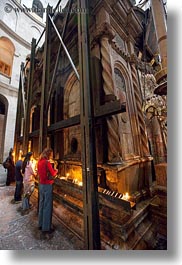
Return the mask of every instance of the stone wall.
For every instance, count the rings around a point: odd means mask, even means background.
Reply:
[[[38,40],[41,33],[43,32],[44,24],[33,17],[29,13],[21,11],[21,5],[16,1],[8,1],[2,0],[0,3],[0,37],[6,37],[11,41],[15,48],[13,60],[12,71],[11,77],[6,76],[0,73],[0,92],[2,96],[6,99],[8,103],[6,107],[6,113],[5,117],[6,123],[4,123],[5,129],[3,127],[2,130],[5,134],[3,132],[2,138],[4,142],[4,146],[0,151],[1,152],[0,157],[2,161],[8,154],[9,150],[14,144],[14,134],[16,115],[17,102],[21,62],[25,62],[26,56],[30,54],[31,48],[31,42],[33,37]],[[43,40],[40,43],[42,46]]]

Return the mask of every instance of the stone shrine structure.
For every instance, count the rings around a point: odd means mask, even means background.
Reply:
[[[42,149],[47,146],[53,147],[54,155],[53,165],[58,168],[59,174],[54,187],[54,214],[77,235],[81,238],[85,237],[84,221],[85,213],[84,194],[90,193],[86,189],[84,182],[83,124],[91,120],[85,121],[81,110],[83,106],[89,104],[83,97],[82,85],[84,75],[82,67],[85,62],[85,58],[89,58],[90,70],[90,78],[85,79],[91,86],[91,102],[93,126],[95,135],[95,141],[85,142],[92,149],[95,143],[96,150],[95,155],[97,174],[93,176],[97,183],[97,188],[92,190],[93,194],[98,196],[98,203],[101,249],[155,249],[155,240],[159,235],[167,240],[167,203],[166,182],[156,182],[155,167],[160,163],[166,163],[166,136],[162,126],[159,122],[161,112],[156,116],[151,104],[155,89],[162,79],[166,77],[166,72],[161,69],[156,57],[162,48],[157,46],[159,35],[155,28],[156,19],[152,8],[145,11],[133,5],[132,1],[127,0],[117,1],[101,0],[97,1],[91,0],[89,6],[89,50],[84,54],[84,30],[81,35],[84,24],[77,13],[83,13],[88,11],[79,9],[78,4],[82,7],[82,1],[69,1],[64,12],[53,14],[51,10],[47,17],[45,44],[38,48],[35,38],[32,42],[30,62],[21,68],[25,77],[20,84],[17,113],[15,137],[15,150],[17,159],[21,152],[32,150],[36,161]],[[161,109],[166,105],[165,98],[162,99]],[[22,88],[25,93],[25,104],[23,104]],[[155,137],[152,134],[152,128],[156,129]],[[160,71],[161,78],[154,79],[159,76],[158,71]],[[38,197],[38,190],[34,195]],[[160,16],[164,19],[162,11]],[[164,50],[162,57],[166,55]]]

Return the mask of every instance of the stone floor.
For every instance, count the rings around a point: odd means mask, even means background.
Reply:
[[[5,171],[0,164],[0,250],[84,250],[83,240],[81,240],[66,227],[61,223],[53,216],[53,224],[55,228],[55,232],[47,238],[43,237],[42,233],[38,229],[37,202],[34,195],[30,198],[33,206],[29,213],[26,215],[21,215],[21,203],[17,204],[12,204],[11,201],[13,199],[15,188],[15,184],[11,184],[9,187],[5,186]],[[157,250],[167,250],[167,239],[161,236],[162,235],[158,235],[155,239],[154,245],[152,249]]]
[[[73,234],[61,224],[53,217],[53,224],[55,228],[55,232],[48,238],[43,238],[42,233],[37,228],[37,224],[38,220],[37,215],[37,208],[35,202],[32,208],[28,215],[22,216],[20,211],[21,203],[17,204],[12,204],[11,201],[13,198],[15,187],[16,186],[11,184],[11,186],[1,186],[0,189],[0,250],[79,250],[83,249],[83,242],[81,241]]]

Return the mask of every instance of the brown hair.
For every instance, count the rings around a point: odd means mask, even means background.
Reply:
[[[25,157],[22,164],[22,173],[24,174],[25,173],[25,169],[27,165],[28,164],[29,164],[30,159],[33,154],[32,152],[28,152]]]
[[[49,160],[52,152],[54,151],[50,148],[45,148],[41,154],[40,155],[40,159],[44,158]]]

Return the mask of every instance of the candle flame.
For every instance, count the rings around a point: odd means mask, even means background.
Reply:
[[[129,200],[130,197],[128,192],[127,192],[124,194],[123,195],[122,199],[125,200]]]

